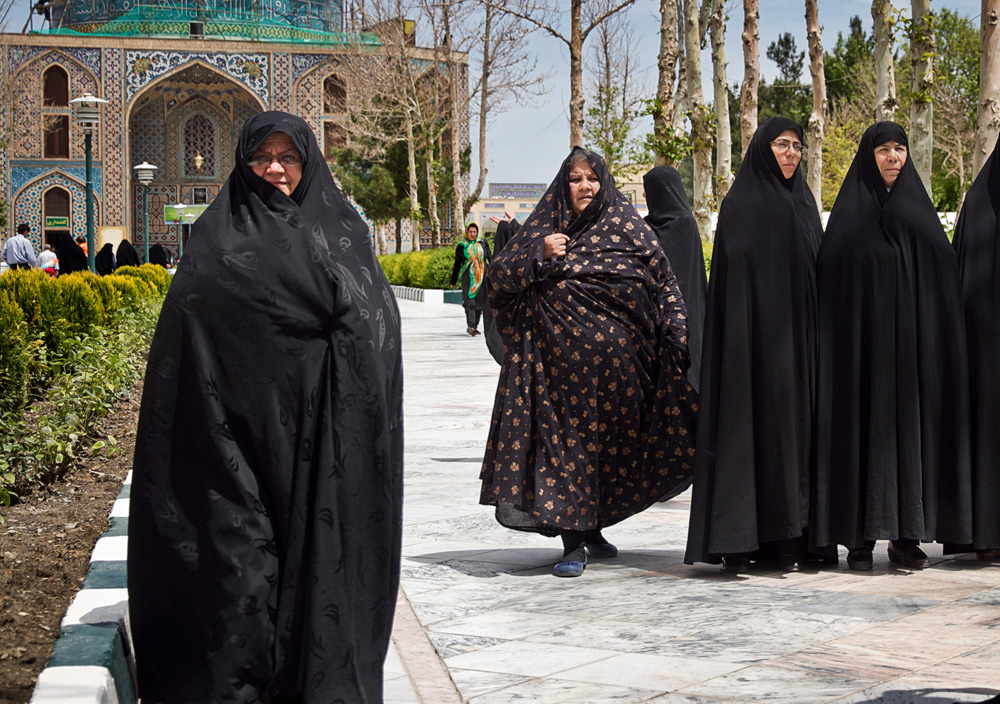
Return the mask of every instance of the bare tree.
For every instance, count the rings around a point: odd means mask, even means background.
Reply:
[[[744,26],[742,37],[744,64],[744,77],[740,92],[741,151],[744,155],[757,128],[758,92],[760,82],[759,43],[759,19],[758,0],[744,0]]]
[[[657,165],[672,164],[676,161],[672,147],[676,134],[674,129],[675,97],[674,83],[677,60],[679,51],[676,32],[677,22],[677,0],[660,0],[660,48],[658,58],[658,77],[656,97],[653,113],[654,161]]]
[[[980,76],[975,143],[973,154],[973,178],[977,175],[994,146],[1000,133],[1000,55],[1000,0],[982,0],[980,22]]]
[[[895,83],[893,48],[895,39],[892,24],[892,8],[890,0],[873,0],[871,10],[874,23],[876,90],[876,100],[874,111],[874,120],[894,120],[896,109],[898,105]]]
[[[911,69],[910,89],[912,94],[910,112],[909,152],[927,193],[931,196],[931,184],[933,165],[933,109],[932,92],[934,81],[932,58],[935,48],[935,36],[933,26],[933,16],[930,9],[930,0],[911,0],[912,19],[909,46]]]
[[[693,213],[697,221],[702,239],[710,239],[711,216],[714,206],[711,157],[712,141],[709,112],[703,101],[701,82],[699,12],[697,0],[684,0],[685,36],[685,49],[687,69],[687,86],[690,105],[691,137],[694,161],[694,202]]]
[[[818,209],[822,212],[822,192],[823,146],[827,108],[826,84],[822,40],[822,31],[818,17],[818,0],[805,0],[805,13],[813,95],[813,104],[807,127],[810,145],[807,178],[807,182],[816,201]]]
[[[583,87],[583,46],[592,31],[615,14],[634,4],[635,0],[570,0],[570,29],[568,37],[557,27],[556,20],[559,15],[545,0],[516,0],[512,2],[500,2],[496,0],[486,0],[502,11],[532,24],[565,44],[568,48],[570,60],[570,147],[581,145],[583,141],[583,134],[585,101]]]
[[[716,147],[715,180],[719,202],[725,197],[733,180],[732,167],[732,142],[726,74],[725,37],[725,14],[724,10],[725,0],[712,0],[710,19],[709,18],[712,50],[714,101],[715,111]]]

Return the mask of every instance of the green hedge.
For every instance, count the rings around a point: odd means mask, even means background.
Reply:
[[[100,278],[87,271],[53,278],[38,270],[13,270],[0,276],[0,506],[9,504],[11,496],[61,475],[94,432],[97,420],[106,414],[116,399],[142,376],[145,357],[162,300],[171,278],[159,265],[119,268],[122,273]],[[98,441],[91,448],[97,448],[106,441]]]

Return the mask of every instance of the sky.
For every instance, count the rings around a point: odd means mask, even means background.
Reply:
[[[512,107],[506,112],[492,117],[488,125],[487,164],[488,170],[487,183],[549,183],[569,150],[568,104],[569,100],[569,59],[565,43],[537,32],[528,39],[528,49],[538,56],[540,65],[551,69],[546,95],[534,101],[530,108]],[[776,67],[765,55],[767,45],[785,31],[792,34],[800,51],[807,51],[803,0],[759,0],[759,48],[762,76],[769,82],[775,77]],[[638,0],[627,12],[634,27],[641,72],[651,92],[655,91],[657,55],[659,46],[659,0]],[[847,33],[851,16],[861,16],[867,32],[871,34],[870,0],[819,0],[819,16],[823,31],[822,42],[827,51],[835,44],[838,32]],[[743,72],[741,33],[743,13],[741,0],[727,0],[728,13],[726,45],[727,73],[730,83],[741,81]],[[932,10],[949,8],[978,22],[982,0],[931,0]],[[14,0],[16,4],[8,16],[6,31],[19,32],[25,23],[32,0]],[[711,55],[708,48],[701,53],[705,96],[711,98]],[[471,182],[475,183],[479,177],[478,147],[474,144]],[[904,0],[895,0],[894,5],[908,10],[909,3]],[[807,57],[802,80],[809,81]],[[473,123],[469,134],[478,135],[478,127]],[[652,131],[650,121],[641,131]]]

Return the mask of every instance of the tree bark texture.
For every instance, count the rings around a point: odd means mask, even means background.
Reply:
[[[450,95],[449,118],[450,145],[453,183],[453,235],[457,235],[464,227],[464,191],[461,172],[461,148],[460,137],[461,111],[459,87],[459,81],[464,79],[465,75],[460,69],[453,50],[449,4],[446,2],[441,5],[447,56]]]
[[[711,151],[713,144],[708,108],[704,104],[701,85],[699,13],[697,0],[684,0],[685,28],[685,44],[687,87],[690,104],[691,136],[694,166],[694,204],[693,213],[696,219],[702,239],[711,239],[711,218],[714,207]]]
[[[744,26],[742,37],[744,64],[744,77],[740,92],[741,153],[745,154],[751,140],[757,128],[758,98],[758,91],[760,80],[759,45],[759,9],[758,0],[744,0]]]
[[[483,54],[480,81],[479,127],[478,131],[479,173],[478,181],[472,193],[477,195],[481,194],[486,182],[488,171],[486,163],[487,141],[487,120],[489,104],[491,69],[491,34],[493,18],[497,11],[493,5],[487,3],[484,9],[485,13],[481,43]],[[469,203],[470,208],[473,203]]]
[[[685,0],[677,0],[679,9],[677,16],[676,28],[678,52],[677,57],[677,86],[673,124],[675,132],[684,133],[687,119],[687,114],[690,110],[690,101],[688,93],[687,73],[688,69],[686,60],[687,52],[686,48],[685,19]]]
[[[982,0],[980,36],[980,78],[975,143],[973,154],[973,179],[978,174],[987,158],[994,148],[1000,131],[1000,0]]]
[[[933,112],[932,91],[934,78],[932,61],[935,48],[935,39],[930,4],[930,0],[911,0],[912,28],[909,46],[911,69],[911,91],[913,95],[910,108],[909,154],[929,196],[931,192],[933,141]]]
[[[658,57],[658,72],[656,112],[653,116],[654,137],[658,146],[654,155],[654,165],[674,164],[675,160],[664,147],[674,137],[673,122],[675,109],[674,98],[674,86],[678,49],[676,33],[677,19],[677,0],[660,0],[661,25],[660,30],[660,49]]]
[[[876,102],[873,115],[875,120],[895,120],[895,109],[898,105],[896,91],[893,56],[894,36],[891,13],[892,9],[890,0],[873,0],[871,9],[874,25],[876,88]]]
[[[818,17],[818,0],[805,0],[808,49],[809,53],[813,96],[812,110],[807,126],[809,149],[807,183],[814,196],[819,212],[823,210],[822,199],[823,142],[825,131],[825,123],[828,104],[826,93],[826,86],[822,40],[822,30]]]
[[[570,63],[571,92],[570,103],[570,148],[583,145],[584,108],[585,104],[582,76],[582,59],[583,39],[581,22],[582,0],[571,0],[571,29],[569,45]]]
[[[412,251],[420,251],[420,233],[421,227],[420,208],[416,164],[416,152],[412,121],[408,115],[406,122],[409,185],[408,189],[410,204],[411,242]]]
[[[715,180],[717,192],[717,201],[722,202],[733,180],[731,151],[732,142],[726,74],[725,35],[725,0],[713,0],[709,20],[712,52],[714,100],[715,110],[716,144]]]
[[[440,218],[438,213],[437,192],[437,185],[434,173],[434,151],[433,146],[428,149],[425,162],[425,166],[428,194],[428,215],[430,220],[431,230],[431,241],[432,247],[437,247],[441,245],[441,237]]]

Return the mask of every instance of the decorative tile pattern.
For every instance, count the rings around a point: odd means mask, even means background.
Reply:
[[[27,222],[33,224],[32,235],[36,247],[41,244],[42,200],[45,191],[55,186],[62,187],[70,192],[71,205],[70,230],[74,237],[86,233],[86,199],[85,185],[82,179],[73,178],[60,171],[52,171],[31,182],[15,194],[12,222]],[[101,200],[95,192],[94,207],[94,224],[100,224]]]
[[[292,81],[295,82],[305,73],[323,62],[331,59],[330,54],[296,54],[291,57],[292,71]],[[337,59],[332,59],[333,65],[337,65],[339,63]]]
[[[125,54],[126,78],[126,99],[131,100],[139,90],[155,79],[159,78],[187,64],[198,61],[213,67],[241,82],[262,98],[267,105],[270,101],[270,84],[268,55],[261,53],[233,54],[190,53],[159,51],[137,51],[127,50]]]
[[[274,89],[271,108],[275,110],[288,111],[290,106],[289,98],[290,94],[289,89],[292,83],[291,72],[291,56],[287,53],[274,53],[272,57],[272,85]]]
[[[103,201],[105,205],[103,224],[115,225],[126,223],[126,177],[130,167],[124,157],[127,153],[126,134],[124,120],[124,104],[122,98],[122,53],[120,49],[108,48],[104,50],[103,69],[103,97],[109,101],[103,112],[104,129],[101,134],[104,140],[104,153],[119,156],[108,159],[103,165],[105,170],[104,179],[106,189],[103,194]]]
[[[11,186],[14,193],[20,191],[27,183],[36,179],[57,169],[62,173],[70,176],[81,184],[85,184],[86,178],[86,169],[82,166],[67,167],[63,166],[56,167],[52,166],[15,166],[11,167]],[[99,165],[95,164],[92,170],[92,178],[95,195],[101,198],[103,189],[102,169]]]

